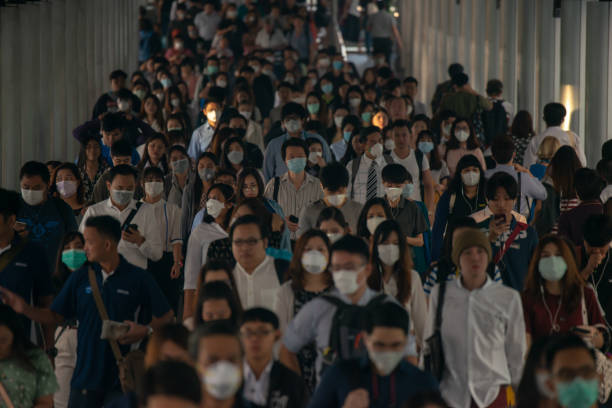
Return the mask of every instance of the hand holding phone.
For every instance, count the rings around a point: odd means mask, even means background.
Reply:
[[[123,323],[110,320],[103,320],[102,325],[102,330],[100,338],[105,339],[117,340],[124,335],[129,331],[130,325],[126,323]]]

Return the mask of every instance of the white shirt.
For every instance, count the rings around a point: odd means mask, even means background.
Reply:
[[[208,249],[211,243],[216,240],[226,238],[228,235],[224,229],[215,222],[208,223],[203,222],[193,229],[189,237],[188,241],[185,264],[184,290],[196,290],[201,267],[206,263],[206,259]]]
[[[181,226],[181,209],[175,204],[168,203],[163,198],[158,201],[149,205],[153,208],[155,216],[154,220],[159,221],[159,230],[161,233],[163,252],[172,252],[173,250],[172,246],[177,243],[182,243]]]
[[[410,198],[415,201],[422,201],[421,194],[420,185],[421,175],[416,158],[415,150],[411,148],[409,155],[402,159],[396,154],[395,150],[391,152],[391,157],[393,158],[394,162],[403,165],[410,174],[412,178],[414,188]],[[426,171],[429,170],[429,163],[427,157],[423,155],[422,167],[422,171]]]
[[[440,386],[442,396],[455,408],[469,408],[473,398],[479,408],[490,405],[496,398],[502,385],[517,385],[520,380],[526,347],[526,335],[521,300],[518,292],[498,282],[493,282],[488,277],[483,287],[469,291],[462,286],[461,278],[447,283],[443,306],[441,330],[445,362],[445,367]],[[439,284],[432,291],[425,331],[425,339],[434,333],[434,323],[438,300]]]
[[[269,388],[270,376],[273,363],[272,359],[262,373],[258,380],[245,359],[243,365],[244,381],[243,398],[259,406],[266,406]]]
[[[1,255],[6,252],[10,250],[12,246],[11,246],[10,242],[9,245],[3,248],[0,248],[0,255]]]
[[[145,242],[139,246],[121,239],[118,246],[118,252],[130,263],[143,269],[147,269],[147,260],[157,261],[160,260],[163,254],[162,235],[159,224],[155,222],[151,222],[154,218],[155,214],[152,206],[147,203],[143,203],[130,224],[137,224],[139,233],[145,238]],[[125,209],[120,210],[112,204],[111,197],[105,200],[91,206],[87,209],[80,224],[79,231],[83,232],[88,218],[94,216],[109,215],[117,219],[122,225],[132,210],[136,208],[136,201],[132,200]]]
[[[236,263],[233,274],[237,289],[243,309],[255,307],[264,307],[270,310],[275,310],[274,305],[277,291],[279,290],[280,286],[273,258],[266,255],[264,261],[250,274],[246,272],[240,263]]]
[[[612,184],[608,185],[601,191],[600,198],[603,204],[605,205],[610,198],[612,198]]]
[[[586,157],[581,147],[580,138],[578,135],[574,134],[574,138],[570,138],[569,133],[561,128],[560,126],[553,126],[547,128],[544,132],[532,138],[526,149],[523,160],[523,165],[527,168],[536,163],[537,159],[538,159],[537,154],[538,149],[541,143],[546,136],[552,136],[559,140],[561,145],[569,145],[575,148],[577,154],[583,166],[586,166]],[[575,138],[575,141],[571,140]]]
[[[347,191],[348,197],[361,204],[365,204],[367,195],[367,184],[369,169],[373,161],[364,153],[360,158],[360,161],[358,171],[354,183],[351,183],[352,177],[352,168],[354,160],[358,160],[359,158],[356,158],[350,161],[346,166],[349,174],[349,186]],[[384,197],[384,191],[382,183],[382,170],[386,165],[387,163],[382,155],[376,159],[377,169],[376,167],[377,175],[377,190],[376,197]],[[354,188],[354,196],[350,195]]]

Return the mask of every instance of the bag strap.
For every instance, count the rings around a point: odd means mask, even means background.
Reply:
[[[584,292],[584,288],[581,292],[581,309],[583,325],[588,326],[589,324],[588,314],[587,311],[585,297]]]
[[[527,229],[529,225],[518,222],[509,237],[505,242],[503,248],[496,255],[494,259],[494,264],[496,264],[501,260],[512,244],[518,236],[520,232]]]
[[[136,203],[136,208],[131,211],[121,226],[121,230],[125,230],[129,225],[142,205],[143,203],[140,201]]]
[[[361,156],[357,156],[359,157],[354,158],[352,162],[351,175],[351,191],[350,198],[354,200],[354,185],[360,165],[361,160]]]
[[[94,270],[90,267],[88,270],[88,275],[89,281],[96,306],[99,316],[102,321],[109,320],[108,314],[102,299],[98,284],[96,279]],[[113,339],[108,339],[108,341],[114,356],[118,364],[123,358],[121,352],[118,345],[117,341]]]
[[[20,239],[19,243],[0,256],[0,272],[2,272],[15,258],[24,248],[26,243],[26,239]]]
[[[421,197],[421,199],[424,203],[424,194],[423,171],[423,160],[424,154],[419,149],[415,149],[415,156],[418,168],[419,174],[419,182]],[[415,182],[413,179],[413,183]]]
[[[441,327],[442,317],[442,312],[443,306],[446,287],[447,282],[447,278],[445,276],[440,283],[439,286],[438,304],[437,304],[435,320],[434,325],[434,330],[439,332]]]
[[[280,183],[280,177],[275,177],[274,180],[273,199],[276,202],[278,202],[278,198]]]
[[[15,408],[10,399],[7,392],[2,383],[1,381],[0,383],[0,398],[8,408]]]

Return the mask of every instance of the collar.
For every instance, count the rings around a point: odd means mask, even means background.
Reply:
[[[510,164],[496,164],[496,166],[497,167],[493,168],[499,171],[504,171],[508,173],[507,169],[513,171],[509,174],[512,174],[512,172],[516,172],[516,169]]]
[[[360,306],[364,306],[378,293],[367,287],[361,298],[358,301],[356,305]],[[348,304],[352,304],[351,300],[345,295],[339,292],[338,289],[334,288],[330,292],[329,294],[339,298],[344,302]]]
[[[119,262],[115,270],[108,273],[102,269],[99,263],[92,263],[91,266],[96,273],[100,273],[104,283],[108,278],[108,277],[116,275],[121,273],[129,264],[121,254],[119,254]]]
[[[306,169],[304,169],[304,171],[305,177],[303,183],[311,183],[315,181],[315,178],[306,171]],[[289,180],[288,171],[281,176],[280,175],[280,180],[284,182],[289,182]]]
[[[483,286],[479,288],[472,291],[472,292],[485,289],[492,285],[494,283],[493,282],[489,277],[487,273],[486,280]],[[455,279],[454,280],[456,283],[457,287],[464,289],[467,291],[463,285],[461,281],[461,278],[459,269],[456,270],[459,272],[459,276]]]
[[[270,255],[266,255],[264,259],[254,270],[251,274],[247,273],[245,269],[237,262],[235,267],[242,273],[243,273],[248,276],[254,277],[258,272],[266,268],[271,264],[273,268],[274,266],[273,259]]]
[[[144,201],[144,198],[142,198],[138,201],[141,202],[144,204],[148,204],[148,205],[153,207],[154,208],[158,208],[156,207],[162,206],[166,204],[166,200],[162,197],[161,199],[154,203],[149,203]],[[134,207],[135,209],[135,206]]]
[[[372,162],[376,162],[379,166],[380,167],[383,163],[384,160],[383,155],[380,156],[374,160],[370,159],[364,152],[363,155],[362,154],[361,159],[362,163],[363,163],[369,167],[370,166]]]
[[[108,208],[112,208],[120,212],[123,212],[129,210],[136,209],[136,205],[137,201],[133,199],[130,202],[127,206],[127,207],[122,210],[121,210],[115,206],[113,204],[110,197],[106,200],[106,205]]]
[[[414,148],[413,150],[410,146],[408,155],[402,158],[395,152],[395,149],[391,151],[391,156],[395,159],[401,160],[405,160],[409,158],[410,156],[414,154]]]
[[[243,362],[243,368],[245,381],[249,381],[260,382],[266,378],[269,378],[272,368],[274,361],[272,357],[263,371],[259,379],[257,379],[255,375],[250,366],[245,358]]]

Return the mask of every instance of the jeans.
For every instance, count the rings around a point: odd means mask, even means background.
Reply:
[[[105,390],[101,391],[95,390],[91,390],[71,389],[69,402],[68,404],[68,408],[100,408],[122,395],[121,390]]]

